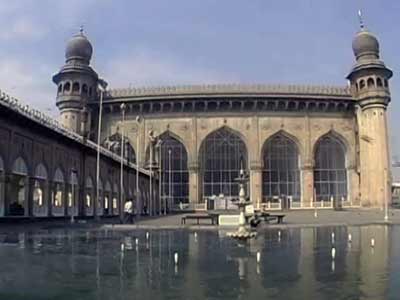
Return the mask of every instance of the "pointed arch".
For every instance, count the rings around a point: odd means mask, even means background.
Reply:
[[[57,168],[54,175],[53,181],[58,183],[62,183],[66,182],[64,180],[64,175],[63,171],[59,168]]]
[[[223,195],[225,199],[237,198],[239,193],[238,184],[235,180],[239,175],[240,169],[248,170],[248,151],[245,143],[239,134],[224,125],[219,129],[212,132],[202,141],[200,148],[199,160],[200,164],[200,169],[202,181],[202,198]]]
[[[313,146],[313,157],[315,157],[316,150],[318,145],[320,141],[326,137],[331,137],[337,140],[342,146],[344,148],[346,161],[347,163],[347,157],[350,149],[350,145],[346,138],[335,130],[334,129],[330,129],[330,130],[320,135],[316,141]]]
[[[16,159],[13,164],[12,169],[12,173],[18,175],[24,176],[28,176],[28,168],[26,163],[24,159],[21,156],[17,158]]]
[[[320,137],[314,147],[314,187],[316,191],[316,200],[319,201],[323,200],[327,201],[332,198],[338,200],[340,200],[347,197],[347,181],[346,158],[346,145],[337,133],[332,131]]]
[[[295,136],[283,129],[281,129],[267,137],[262,145],[261,152],[261,160],[263,163],[263,153],[265,152],[265,148],[270,140],[278,136],[284,137],[293,142],[296,147],[297,147],[297,151],[299,156],[299,164],[300,166],[303,158],[304,149],[299,139]]]
[[[280,199],[282,200],[283,207],[289,208],[290,202],[289,200],[296,201],[300,201],[301,197],[300,180],[300,157],[298,145],[295,141],[282,131],[279,131],[266,140],[263,146],[262,155],[263,170],[262,177],[262,193],[264,201],[272,201]]]
[[[121,155],[121,151],[122,135],[121,135],[118,130],[117,132],[109,136],[102,142],[102,146],[119,156]],[[124,146],[125,144],[124,153],[124,158],[128,159],[131,162],[135,164],[137,159],[136,158],[136,154],[135,150],[130,141],[128,137],[124,135]]]
[[[40,163],[36,166],[34,176],[36,179],[47,180],[48,178],[48,174],[47,169],[44,165],[43,163]]]
[[[163,207],[167,201],[170,206],[174,204],[185,203],[189,203],[189,183],[188,160],[188,151],[181,138],[175,134],[168,130],[159,136],[160,141],[160,148],[158,152],[159,158],[157,158],[161,172],[162,202]]]

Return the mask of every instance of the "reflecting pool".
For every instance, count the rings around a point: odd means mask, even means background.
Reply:
[[[0,232],[0,299],[216,299],[400,299],[400,227],[376,225],[359,227],[316,227],[312,228],[268,229],[259,232],[257,239],[241,244],[225,236],[227,232],[215,230],[134,230],[130,231],[98,230],[74,230],[58,229],[16,232]],[[179,254],[177,265],[174,259],[175,253]],[[332,258],[332,247],[335,247],[335,258]],[[371,248],[371,238],[376,243]],[[352,241],[348,242],[349,233]]]

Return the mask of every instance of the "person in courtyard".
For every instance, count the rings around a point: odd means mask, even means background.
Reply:
[[[130,199],[125,203],[124,208],[124,223],[126,223],[133,224],[134,222],[133,207],[133,203],[131,199]]]

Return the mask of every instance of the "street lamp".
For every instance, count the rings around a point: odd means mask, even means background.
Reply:
[[[136,160],[136,203],[137,209],[136,209],[138,219],[140,216],[140,212],[142,211],[141,207],[141,203],[139,199],[139,163],[140,157],[139,138],[140,134],[139,133],[140,130],[139,125],[141,120],[140,116],[138,116],[136,117],[137,127],[136,146],[137,151]]]
[[[168,198],[170,203],[169,204],[170,208],[172,204],[171,198],[172,192],[172,187],[171,183],[172,179],[171,168],[171,156],[172,152],[171,149],[168,149],[169,163],[169,196]]]
[[[161,141],[159,147],[160,145],[159,156],[159,215],[162,215],[162,180],[162,141],[160,140]]]
[[[75,194],[74,187],[76,179],[76,175],[77,171],[75,169],[71,169],[71,185],[72,203],[71,214],[71,218],[70,220],[71,224],[75,223],[74,215],[75,213]]]
[[[100,146],[102,118],[102,109],[104,93],[106,92],[107,86],[107,82],[101,79],[99,79],[98,83],[98,87],[100,91],[99,113],[98,120],[98,125],[97,144],[97,148],[96,169],[96,200],[98,201],[94,201],[94,215],[96,220],[98,220],[97,207],[97,206],[99,199],[99,191],[100,169]]]
[[[121,161],[120,170],[120,203],[119,207],[120,219],[122,222],[123,218],[123,209],[122,211],[123,205],[123,174],[124,154],[124,150],[125,146],[124,142],[124,132],[125,112],[126,106],[123,102],[120,106],[121,111],[122,115],[121,134],[121,145],[120,143],[121,151],[121,158],[120,163]]]

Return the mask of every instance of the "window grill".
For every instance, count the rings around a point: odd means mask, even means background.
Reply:
[[[345,163],[345,150],[343,144],[335,138],[331,136],[326,136],[319,141],[316,149],[315,156],[314,181],[314,186],[316,190],[316,200],[319,201],[323,200],[327,201],[333,198],[339,201],[342,197],[347,198],[347,177]]]
[[[207,197],[218,196],[223,194],[226,199],[238,198],[239,188],[238,184],[234,179],[239,177],[239,172],[242,167],[245,171],[247,168],[247,151],[245,143],[243,142],[241,138],[226,128],[222,128],[207,137],[202,144],[200,153],[201,173],[203,183],[202,187],[203,197]]]
[[[263,153],[263,164],[262,185],[263,199],[271,201],[275,199],[282,199],[291,197],[292,201],[300,201],[301,193],[300,188],[299,154],[297,145],[290,139],[280,134],[273,137],[266,142]]]

